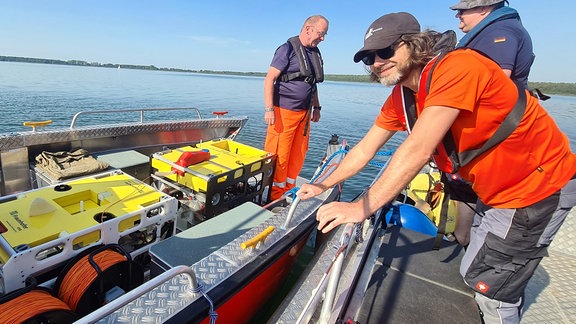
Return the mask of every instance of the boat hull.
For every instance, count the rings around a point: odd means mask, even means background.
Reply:
[[[262,307],[278,292],[294,263],[304,247],[311,232],[309,232],[277,260],[255,278],[251,280],[249,278],[249,283],[231,298],[215,310],[218,312],[218,319],[217,323],[247,323],[262,311]],[[210,318],[206,318],[201,322],[208,324]]]

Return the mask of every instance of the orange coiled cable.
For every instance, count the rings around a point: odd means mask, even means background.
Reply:
[[[88,260],[89,254],[83,257],[68,271],[63,279],[58,292],[58,297],[67,304],[72,310],[76,310],[78,303],[94,280],[97,278],[98,274]],[[117,252],[108,250],[104,250],[93,256],[93,259],[100,268],[102,272],[116,264],[127,260],[127,258]]]
[[[21,323],[47,311],[63,310],[64,311],[72,311],[67,304],[53,296],[48,291],[40,290],[32,290],[6,302],[0,305],[1,323]]]

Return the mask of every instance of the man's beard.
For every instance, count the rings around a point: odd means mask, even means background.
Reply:
[[[393,86],[402,82],[406,80],[406,76],[410,70],[410,65],[411,64],[407,63],[402,65],[398,64],[395,66],[396,70],[392,75],[391,75],[380,77],[380,73],[376,74],[378,76],[378,80],[382,85],[387,86]]]
[[[379,80],[380,83],[385,86],[393,86],[401,82],[403,78],[403,75],[399,72],[397,72],[392,75],[385,77],[380,77]]]

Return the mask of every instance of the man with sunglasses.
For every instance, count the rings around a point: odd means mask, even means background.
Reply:
[[[498,63],[506,75],[522,83],[524,87],[528,89],[528,76],[535,57],[533,50],[531,37],[523,25],[517,11],[505,5],[509,1],[499,0],[462,0],[449,8],[456,11],[456,17],[459,21],[459,29],[466,34],[457,45],[457,47],[467,47],[475,49],[483,53]],[[454,233],[457,241],[462,245],[466,247],[469,241],[470,229],[475,211],[475,204],[478,198],[468,183],[455,176],[447,178],[454,180],[445,182],[450,188],[451,199],[457,201],[458,216]]]
[[[401,95],[404,90],[414,94],[417,118],[406,139],[398,148],[383,173],[363,197],[353,202],[332,202],[321,207],[317,213],[318,229],[325,233],[344,223],[356,223],[367,219],[383,206],[393,201],[433,156],[440,169],[450,174],[452,165],[444,139],[449,132],[453,138],[455,153],[461,154],[482,146],[489,141],[509,114],[519,107],[523,109],[519,122],[504,140],[459,167],[459,174],[471,183],[479,198],[478,214],[474,219],[470,242],[461,262],[460,271],[466,284],[472,288],[485,323],[519,323],[525,287],[542,258],[547,255],[547,247],[576,202],[576,155],[571,151],[569,141],[535,98],[508,77],[497,63],[473,49],[457,49],[438,56],[437,46],[442,34],[428,30],[421,32],[419,22],[409,13],[392,13],[379,18],[371,24],[364,37],[364,47],[355,54],[354,62],[362,61],[369,66],[372,75],[385,86],[394,86],[373,126],[360,142],[353,148],[334,172],[320,184],[303,184],[298,193],[299,198],[308,199],[358,173],[397,131],[407,130],[409,116],[402,111],[406,105]]]
[[[317,45],[324,40],[328,30],[328,20],[319,14],[306,19],[298,36],[294,36],[277,48],[264,81],[264,87],[265,121],[268,126],[264,149],[269,152],[277,154],[277,158],[270,197],[271,200],[277,200],[295,186],[295,181],[303,166],[308,147],[310,126],[310,121],[319,122],[321,108],[318,97],[317,84],[323,81],[324,77],[322,57]]]

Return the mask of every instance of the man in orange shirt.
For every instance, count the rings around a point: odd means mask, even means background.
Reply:
[[[277,157],[270,197],[272,201],[281,198],[286,192],[295,187],[296,179],[303,167],[308,147],[311,122],[316,122],[320,121],[321,109],[318,93],[317,84],[324,81],[323,61],[318,46],[320,42],[324,41],[328,31],[329,21],[321,15],[315,15],[306,19],[298,36],[292,37],[286,42],[277,48],[264,81],[265,121],[268,126],[264,147],[267,152],[276,153]]]
[[[478,211],[482,216],[475,217],[469,246],[462,260],[460,271],[466,283],[476,292],[475,296],[486,323],[519,323],[524,288],[569,211],[576,203],[576,155],[572,152],[567,138],[535,98],[509,78],[494,61],[471,49],[457,49],[439,57],[435,46],[442,34],[428,30],[421,32],[419,22],[409,13],[392,13],[381,17],[372,23],[365,35],[364,46],[354,57],[355,62],[363,61],[370,69],[373,77],[386,86],[395,86],[390,97],[386,100],[374,125],[364,137],[349,153],[335,172],[321,183],[303,185],[297,195],[303,199],[310,198],[358,173],[374,156],[396,131],[407,129],[408,116],[403,116],[401,91],[411,92],[415,99],[417,120],[410,128],[410,135],[398,148],[382,175],[362,198],[352,203],[334,202],[321,207],[317,212],[318,228],[326,233],[341,224],[360,222],[394,199],[433,157],[441,170],[449,173],[456,172],[471,183],[479,198]],[[467,152],[480,148],[492,137],[508,115],[515,115],[519,106],[522,111],[518,122],[500,142],[469,161],[463,160]],[[452,135],[455,152],[460,158],[460,166],[449,159],[450,150],[443,140],[448,132]]]

